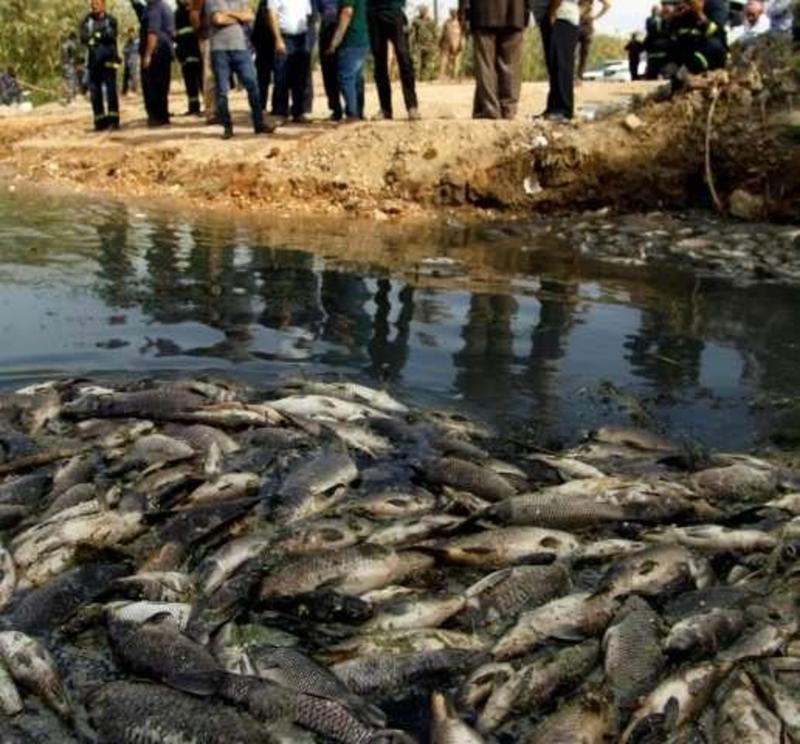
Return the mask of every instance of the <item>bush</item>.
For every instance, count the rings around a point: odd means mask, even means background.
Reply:
[[[14,67],[21,81],[52,92],[52,99],[59,96],[61,72],[60,45],[72,30],[77,32],[81,20],[89,10],[89,3],[84,0],[0,0],[0,68]],[[108,0],[108,10],[117,17],[120,24],[120,35],[122,39],[126,30],[138,26],[128,0]]]

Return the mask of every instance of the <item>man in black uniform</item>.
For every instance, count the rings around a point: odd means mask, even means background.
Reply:
[[[255,54],[255,60],[261,105],[264,111],[267,107],[269,95],[269,87],[272,77],[272,72],[275,54],[274,37],[270,25],[268,6],[268,0],[259,0],[251,32],[251,41]]]
[[[667,61],[670,44],[668,28],[668,16],[672,6],[664,2],[661,6],[654,6],[650,16],[646,22],[646,33],[644,45],[647,58],[647,66],[645,76],[649,81],[658,79]]]
[[[117,48],[118,25],[116,18],[106,13],[104,0],[91,0],[91,11],[81,24],[80,33],[81,42],[88,46],[88,67],[89,87],[94,116],[94,127],[96,131],[119,128],[119,106],[117,90],[117,67],[119,63]]]
[[[684,66],[692,74],[699,74],[724,67],[727,57],[727,38],[725,28],[729,19],[729,0],[684,0],[675,9],[670,22],[672,37],[670,60],[680,66]]]
[[[200,92],[202,88],[202,61],[198,36],[190,21],[188,0],[178,0],[175,13],[175,45],[176,57],[180,63],[188,100],[188,108],[187,115],[194,115],[199,116],[201,112],[200,99]]]
[[[172,49],[175,28],[173,14],[163,0],[147,0],[146,6],[136,0],[131,0],[134,9],[140,21],[140,45],[143,95],[148,118],[148,126],[157,127],[169,125],[170,119],[168,99],[171,75]]]

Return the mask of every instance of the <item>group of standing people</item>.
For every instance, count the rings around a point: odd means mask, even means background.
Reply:
[[[524,33],[532,15],[540,31],[549,81],[549,89],[546,108],[541,117],[555,121],[570,120],[574,115],[575,59],[577,46],[581,43],[581,64],[585,66],[593,33],[593,23],[610,8],[609,0],[600,0],[602,9],[595,15],[594,0],[460,0],[460,14],[473,39],[474,46],[476,87],[473,114],[474,118],[513,119],[517,113],[522,81],[522,57]]]

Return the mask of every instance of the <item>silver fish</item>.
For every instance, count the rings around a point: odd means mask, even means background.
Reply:
[[[670,653],[696,657],[712,655],[738,637],[746,626],[747,620],[745,613],[737,609],[714,608],[708,612],[690,616],[676,623],[670,630],[664,644],[664,649]]]
[[[457,716],[452,706],[442,693],[434,692],[431,697],[430,707],[431,711],[431,733],[430,740],[431,744],[482,744],[484,740],[481,736]]]

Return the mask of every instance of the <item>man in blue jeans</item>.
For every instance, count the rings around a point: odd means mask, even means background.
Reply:
[[[363,71],[365,59],[369,48],[369,40],[366,11],[366,0],[341,0],[338,23],[328,51],[328,55],[336,55],[339,87],[345,100],[345,114],[347,123],[364,119],[364,78]]]
[[[212,65],[215,77],[218,116],[224,127],[223,139],[230,139],[233,135],[233,127],[228,102],[228,97],[231,75],[235,73],[241,84],[246,88],[255,134],[261,134],[274,130],[265,124],[259,94],[257,77],[247,44],[245,25],[251,23],[254,17],[247,0],[206,0],[206,11],[210,19],[210,38]]]
[[[294,123],[304,123],[308,121],[304,111],[305,95],[311,58],[308,42],[309,18],[312,13],[310,0],[268,0],[268,5],[272,30],[275,41],[274,80],[272,107],[272,113],[281,123],[285,123],[289,115],[289,96],[291,92],[291,116]]]

